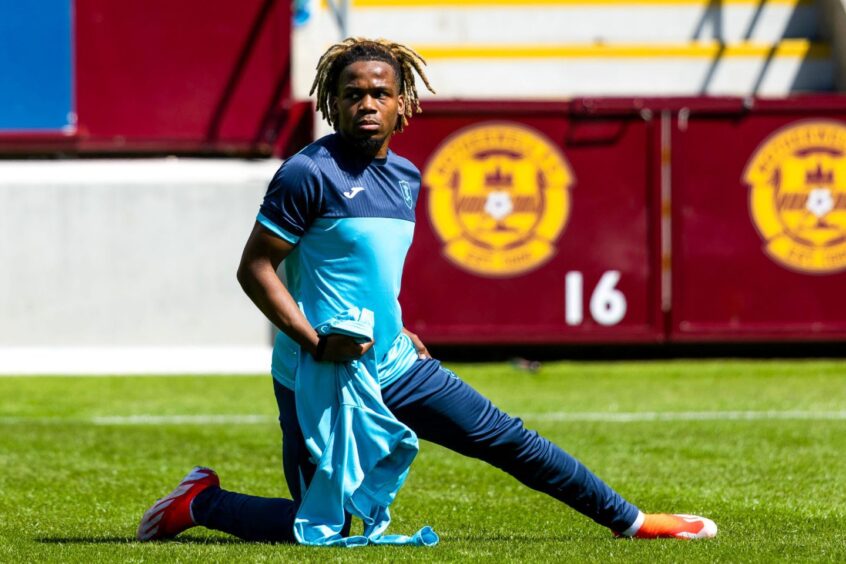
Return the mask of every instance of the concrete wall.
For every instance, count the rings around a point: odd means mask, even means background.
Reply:
[[[279,164],[275,161],[161,160],[0,161],[0,366],[2,370],[4,347],[267,347],[270,343],[270,326],[239,289],[235,276],[241,250],[252,225],[267,184]]]

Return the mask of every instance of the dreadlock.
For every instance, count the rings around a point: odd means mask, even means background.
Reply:
[[[320,112],[330,125],[335,125],[330,106],[330,97],[336,95],[341,71],[352,63],[360,61],[380,61],[389,64],[393,69],[397,78],[400,92],[406,102],[404,113],[396,123],[396,131],[402,131],[414,113],[421,113],[421,109],[413,71],[416,71],[430,92],[435,93],[422,69],[426,64],[424,59],[414,51],[406,46],[383,39],[374,40],[350,37],[329,48],[320,58],[316,68],[317,72],[309,94],[317,93],[317,105]]]

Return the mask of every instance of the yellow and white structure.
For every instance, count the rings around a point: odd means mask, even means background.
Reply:
[[[348,0],[346,31],[350,36],[385,37],[410,45],[421,53],[429,64],[428,72],[440,99],[559,99],[576,96],[689,95],[748,95],[781,96],[794,92],[834,90],[837,55],[825,37],[832,34],[838,10],[843,13],[843,0],[818,3],[811,0],[533,0]],[[326,0],[315,0],[311,19],[295,31],[295,95],[306,98],[316,60],[325,48],[340,37],[336,18]]]

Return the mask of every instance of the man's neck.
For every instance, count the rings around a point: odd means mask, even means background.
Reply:
[[[375,159],[384,159],[388,157],[390,136],[384,140],[378,145],[369,139],[365,140],[356,140],[347,138],[342,133],[337,133],[338,137],[351,156],[360,161],[371,161]]]

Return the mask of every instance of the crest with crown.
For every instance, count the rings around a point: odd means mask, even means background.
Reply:
[[[485,175],[485,185],[488,189],[497,190],[509,189],[513,187],[513,175],[508,173],[504,173],[498,166],[494,172]]]
[[[831,188],[834,184],[834,174],[833,170],[824,170],[821,163],[818,163],[816,168],[806,171],[806,186],[817,188]]]

